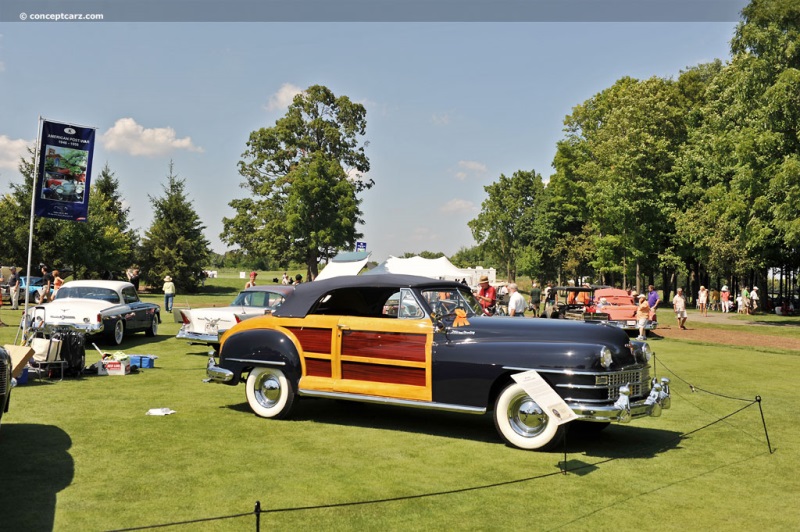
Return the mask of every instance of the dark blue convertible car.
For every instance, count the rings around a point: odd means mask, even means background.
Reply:
[[[303,284],[271,315],[246,319],[222,335],[218,363],[212,356],[207,367],[207,381],[235,385],[245,381],[247,402],[257,415],[268,418],[286,418],[297,400],[307,397],[331,398],[479,414],[492,410],[499,435],[510,445],[524,449],[549,449],[558,444],[572,420],[600,423],[623,422],[642,416],[658,416],[670,403],[668,379],[653,379],[649,362],[652,354],[647,343],[631,340],[624,331],[614,326],[567,321],[484,316],[468,287],[458,283],[411,276],[389,275],[346,276]]]

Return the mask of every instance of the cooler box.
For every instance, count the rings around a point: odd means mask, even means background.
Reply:
[[[155,364],[155,360],[158,356],[150,355],[129,355],[130,364],[134,367],[134,365],[141,369],[153,368]]]
[[[28,374],[29,372],[27,367],[25,367],[22,371],[18,377],[16,377],[17,385],[22,385],[27,383],[28,381]]]

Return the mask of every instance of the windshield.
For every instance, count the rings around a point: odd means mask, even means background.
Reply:
[[[430,307],[432,312],[444,316],[453,315],[457,309],[463,309],[466,313],[467,317],[481,314],[480,306],[468,287],[464,286],[463,288],[453,289],[449,287],[445,289],[426,289],[421,291],[423,297]]]

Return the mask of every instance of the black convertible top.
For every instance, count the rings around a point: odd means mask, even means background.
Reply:
[[[360,289],[368,289],[373,288],[382,289],[421,288],[440,287],[444,289],[465,289],[464,285],[454,281],[440,280],[417,276],[392,274],[367,275],[343,276],[305,283],[296,286],[294,294],[285,301],[273,314],[282,317],[304,317],[322,296],[335,291],[349,288]]]

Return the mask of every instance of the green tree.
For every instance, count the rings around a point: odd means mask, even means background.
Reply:
[[[521,238],[523,232],[523,221],[535,210],[536,198],[544,191],[541,176],[534,171],[520,171],[515,172],[510,178],[501,174],[497,182],[484,187],[488,197],[483,201],[481,211],[476,218],[468,222],[475,239],[484,249],[488,256],[504,265],[509,279],[514,282],[517,272],[517,257],[519,252],[526,244]]]
[[[230,205],[236,212],[235,217],[223,219],[224,232],[219,237],[229,245],[237,245],[251,256],[263,256],[285,268],[292,260],[305,264],[309,278],[317,277],[319,260],[333,257],[339,248],[352,248],[360,235],[355,226],[363,222],[359,194],[374,184],[362,175],[370,169],[360,138],[366,134],[366,111],[363,105],[351,102],[347,96],[336,97],[326,86],[314,85],[295,97],[285,116],[276,121],[275,126],[252,132],[238,170],[245,180],[242,185],[248,192],[248,197],[231,201]]]
[[[185,181],[174,174],[172,161],[170,161],[166,185],[163,186],[164,195],[159,197],[148,196],[153,208],[154,218],[142,241],[140,262],[143,269],[143,278],[151,285],[160,286],[163,278],[167,275],[171,276],[178,291],[195,292],[201,284],[203,268],[211,253],[208,242],[202,233],[205,228],[185,192]]]

